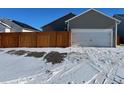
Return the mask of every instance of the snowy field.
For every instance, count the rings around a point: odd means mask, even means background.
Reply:
[[[83,48],[79,47],[77,48],[73,48],[69,47],[71,48],[19,48],[3,49],[5,48],[0,49],[0,83],[7,84],[5,83],[14,84],[28,84],[78,84],[123,84],[124,82],[124,48]]]

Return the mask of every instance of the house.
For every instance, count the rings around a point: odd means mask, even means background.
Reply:
[[[120,25],[119,23],[118,26],[117,30],[118,32],[117,33],[121,44],[124,44],[124,14],[116,14],[114,15],[113,16],[113,17],[121,21]]]
[[[5,19],[0,19],[0,32],[37,32],[41,31],[31,26],[21,22],[15,20]]]
[[[66,21],[67,25],[68,31],[71,31],[71,44],[74,45],[79,45],[83,47],[116,47],[117,40],[116,42],[117,36],[117,24],[121,22],[117,19],[109,16],[97,10],[93,9],[90,9],[86,11]]]
[[[65,21],[77,15],[74,15],[76,14],[70,13],[66,15],[61,17],[50,23],[41,27],[43,31],[66,31],[67,29],[66,30],[67,26],[66,28],[67,24],[66,26]]]

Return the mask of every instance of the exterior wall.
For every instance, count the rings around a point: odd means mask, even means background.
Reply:
[[[43,31],[65,31],[66,29],[66,27],[65,20],[60,20],[56,21],[56,22],[42,28]]]
[[[27,30],[23,29],[22,32],[34,32],[36,31]]]
[[[72,20],[70,20],[69,24],[70,28],[79,28],[88,29],[86,28],[90,29],[94,29],[92,28],[97,29],[106,29],[113,28],[115,25],[115,21],[99,13],[92,11],[87,12],[89,13],[84,14],[79,17],[76,18]]]
[[[54,31],[54,28],[50,25],[47,26],[42,28],[43,31]]]
[[[5,32],[11,32],[9,28],[7,28],[6,27]]]
[[[11,27],[11,32],[22,32],[22,29],[17,27],[13,27],[12,29]]]
[[[14,25],[14,27],[13,25],[11,31],[17,32],[21,32],[22,30],[22,28],[20,28]]]

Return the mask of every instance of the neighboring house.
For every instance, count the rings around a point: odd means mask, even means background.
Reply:
[[[66,22],[68,25],[68,30],[71,31],[71,39],[72,45],[75,44],[79,45],[83,47],[115,47],[117,42],[117,24],[121,22],[115,18],[109,16],[97,10],[93,9],[89,9],[89,10],[82,13],[66,21]]]
[[[0,21],[0,32],[10,32],[11,27],[8,25]]]
[[[66,15],[60,18],[59,18],[52,22],[48,24],[41,27],[42,29],[42,31],[67,31],[67,24],[66,26],[65,21],[77,15],[74,15],[76,14],[70,13]]]
[[[116,14],[114,15],[113,16],[113,17],[121,21],[120,25],[119,23],[118,26],[117,30],[118,32],[117,33],[120,40],[120,43],[123,44],[124,44],[124,14]]]
[[[15,20],[5,19],[0,19],[0,32],[37,32],[41,31],[31,26],[21,22]]]

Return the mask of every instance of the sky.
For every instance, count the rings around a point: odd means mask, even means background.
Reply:
[[[79,14],[87,10],[87,8],[0,8],[0,18],[7,18],[16,20],[22,22],[26,23],[38,29],[40,29],[40,27],[53,21],[58,18],[63,16],[71,12],[77,14]],[[123,13],[124,15],[124,8],[99,8],[101,9],[96,9],[98,10],[109,15],[110,16],[112,16],[114,14],[121,14]]]

